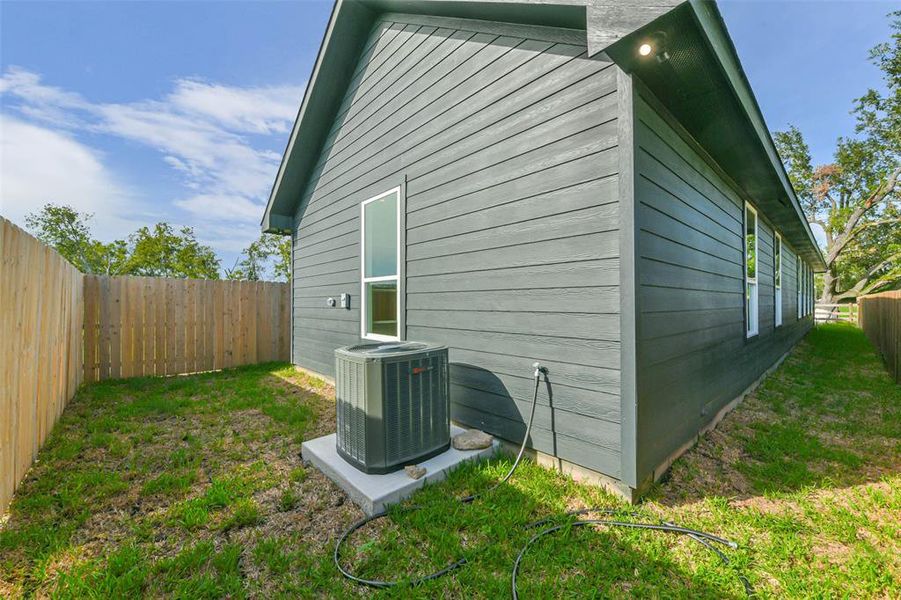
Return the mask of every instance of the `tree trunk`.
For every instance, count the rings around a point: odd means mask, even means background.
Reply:
[[[821,294],[820,303],[829,304],[837,303],[836,299],[837,293],[836,289],[838,281],[837,273],[835,271],[834,263],[827,265],[827,269],[824,274],[822,296]]]

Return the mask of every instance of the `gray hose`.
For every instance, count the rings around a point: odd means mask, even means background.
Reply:
[[[540,374],[547,374],[547,370],[536,363],[535,364],[535,386],[529,418],[523,440],[518,453],[514,462],[507,474],[492,486],[486,490],[482,492],[461,498],[460,501],[464,503],[471,503],[472,501],[490,493],[509,480],[512,476],[522,460],[531,431],[537,404],[537,397],[540,384]]]
[[[333,554],[334,563],[341,574],[346,578],[358,584],[378,588],[390,588],[405,582],[404,580],[394,580],[388,581],[367,579],[356,576],[341,565],[339,555],[340,547],[351,534],[371,522],[386,516],[387,510],[374,515],[360,519],[344,532],[336,544]],[[462,558],[441,569],[425,576],[406,582],[410,585],[419,585],[428,581],[436,579],[468,563],[466,558]],[[421,509],[421,506],[411,506],[404,510],[408,511]]]

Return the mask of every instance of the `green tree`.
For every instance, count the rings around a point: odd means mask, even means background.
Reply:
[[[152,229],[145,226],[140,228],[129,237],[130,256],[127,261],[127,273],[134,275],[165,277],[218,279],[220,262],[211,247],[198,243],[192,228],[186,226],[177,231],[168,223],[161,222],[154,225]]]
[[[128,253],[126,243],[121,239],[106,244],[93,238],[90,231],[90,225],[93,215],[88,213],[84,214],[78,212],[70,206],[46,204],[40,211],[26,215],[26,224],[39,240],[55,249],[67,260],[84,273],[110,275],[120,275],[125,270]]]
[[[274,279],[280,281],[288,281],[290,277],[291,238],[287,236],[265,233],[261,237],[244,249],[232,269],[226,269],[226,277],[230,279],[257,280],[266,279],[270,266]]]
[[[200,278],[219,279],[219,261],[211,247],[198,243],[191,228],[185,227],[177,231],[167,223],[158,223],[152,228],[142,227],[126,239],[105,243],[93,238],[89,224],[94,215],[80,213],[70,206],[47,204],[39,212],[26,215],[26,225],[38,239],[57,250],[62,256],[84,273],[108,275],[139,275],[184,278]]]
[[[829,303],[853,299],[860,295],[898,287],[901,282],[901,214],[897,206],[901,167],[901,11],[891,13],[893,33],[890,40],[871,49],[870,59],[882,72],[886,87],[884,92],[871,89],[855,101],[853,112],[857,119],[856,138],[838,138],[832,163],[813,167],[808,146],[799,130],[793,126],[786,131],[776,132],[774,138],[796,192],[809,221],[823,228],[826,240],[825,255],[827,270],[823,277],[821,301]]]

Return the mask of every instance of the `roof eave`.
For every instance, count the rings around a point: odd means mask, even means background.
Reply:
[[[706,0],[689,0],[621,38],[604,51],[625,70],[636,75],[673,114],[691,136],[729,176],[748,199],[765,208],[765,212],[781,227],[786,238],[816,270],[825,270],[825,263],[789,180],[716,5]],[[666,51],[663,62],[639,57],[636,49],[644,40],[660,40]]]
[[[584,0],[534,0],[528,3],[521,0],[336,0],[296,119],[278,170],[261,222],[262,232],[283,233],[291,229],[307,176],[313,169],[337,107],[349,81],[359,53],[379,15],[386,12],[406,12],[465,18],[501,19],[534,25],[556,20],[558,27],[584,27]]]
[[[325,127],[326,118],[309,120],[306,115],[326,113],[335,107],[329,96],[332,87],[343,88],[349,76],[346,69],[336,69],[339,73],[330,72],[330,76],[320,85],[321,74],[329,71],[329,63],[347,64],[342,55],[347,53],[356,54],[356,45],[362,44],[374,20],[374,14],[361,2],[336,0],[309,80],[271,191],[261,222],[262,232],[283,234],[291,231],[293,224],[294,203],[287,196],[297,193],[297,180],[303,178],[302,173],[310,168],[320,144],[299,144],[297,140],[322,138],[325,132],[312,130]],[[331,43],[335,39],[340,39],[343,43]]]
[[[825,260],[818,245],[779,155],[758,103],[739,60],[738,55],[716,3],[704,0],[689,0],[695,15],[718,58],[721,68],[733,87],[765,150],[773,170],[781,181],[782,186],[806,232],[817,259],[812,262],[812,267],[818,272],[826,270]]]
[[[423,0],[336,0],[315,64],[264,212],[261,227],[264,232],[290,233],[308,174],[312,171],[338,104],[333,100],[343,94],[352,75],[352,66],[379,13],[386,11],[406,11],[427,14],[452,14],[473,17],[487,10],[495,19],[508,13],[525,22],[546,20],[550,13],[555,21],[565,10],[572,11],[584,5],[588,47],[591,55],[604,50],[626,70],[636,66],[631,48],[636,39],[652,33],[662,22],[690,10],[692,26],[700,35],[716,72],[731,93],[733,118],[744,119],[745,135],[755,138],[759,144],[754,168],[767,182],[760,187],[770,194],[779,194],[781,205],[776,207],[784,220],[798,222],[787,225],[795,230],[794,239],[816,270],[825,270],[825,263],[789,180],[716,5],[708,0],[637,0],[643,10],[624,13],[618,3],[607,0],[538,0],[529,4],[535,9],[526,17],[526,11],[509,12],[521,1],[459,0],[427,2]],[[745,182],[754,187],[755,182],[746,175]],[[669,90],[662,93],[676,94],[679,90]],[[547,13],[555,4],[557,12]],[[571,20],[575,13],[569,12],[566,18]]]

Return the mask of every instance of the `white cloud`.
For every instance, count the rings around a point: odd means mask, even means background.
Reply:
[[[811,222],[810,227],[815,239],[821,248],[826,248],[827,244],[826,241],[825,230],[819,225]]]
[[[80,132],[106,135],[135,142],[159,151],[161,160],[177,173],[188,193],[169,200],[170,206],[183,210],[182,214],[165,214],[161,218],[175,223],[193,225],[199,237],[207,237],[205,230],[227,221],[232,225],[209,237],[214,248],[226,250],[244,247],[258,235],[258,225],[281,155],[259,145],[268,141],[260,136],[282,135],[290,129],[303,92],[300,86],[233,87],[191,79],[179,79],[174,82],[174,90],[162,98],[125,103],[94,103],[75,93],[44,84],[38,74],[17,68],[9,68],[0,79],[0,95],[17,99],[15,109],[24,118],[53,128],[73,144],[79,144],[71,136]],[[33,187],[40,187],[40,179],[28,179]],[[95,164],[102,166],[99,158],[94,155]]]
[[[26,214],[38,210],[47,202],[68,204],[81,211],[93,213],[97,236],[107,241],[132,230],[140,221],[121,216],[123,207],[131,207],[133,215],[137,200],[126,187],[119,183],[104,165],[97,153],[67,135],[0,114],[0,214],[22,225]]]
[[[77,94],[65,91],[59,88],[42,84],[38,74],[16,67],[10,67],[0,79],[0,93],[13,93],[19,95],[26,96],[32,104],[63,108],[84,108],[89,105]]]
[[[185,112],[214,120],[233,131],[263,134],[287,132],[298,110],[298,103],[304,88],[295,86],[278,86],[247,88],[235,88],[186,79],[176,81],[176,90],[168,97],[168,101],[174,106]]]
[[[261,213],[261,206],[241,196],[231,196],[207,194],[200,194],[189,198],[175,201],[176,205],[198,216],[212,220],[237,220],[244,221],[255,224]]]

